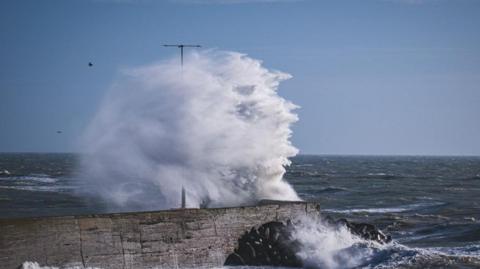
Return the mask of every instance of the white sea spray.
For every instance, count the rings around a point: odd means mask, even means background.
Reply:
[[[140,210],[178,207],[180,203],[180,194],[182,186],[187,190],[187,207],[199,207],[202,203],[211,206],[232,206],[252,203],[261,199],[300,200],[295,191],[283,178],[285,166],[291,164],[288,158],[297,154],[297,150],[290,142],[291,124],[298,120],[293,111],[296,106],[278,95],[277,91],[280,81],[290,78],[289,74],[265,69],[259,61],[235,52],[204,51],[190,54],[182,71],[176,59],[156,64],[127,70],[107,94],[84,136],[81,144],[85,154],[82,164],[83,193],[102,197],[111,205],[119,208]]]
[[[353,234],[343,225],[336,226],[327,223],[320,218],[306,217],[298,218],[298,220],[292,235],[294,239],[298,240],[301,246],[301,250],[297,254],[304,263],[307,268],[323,268],[327,269],[350,268],[355,268],[363,264],[370,259],[374,252],[372,247],[378,244],[364,240]]]

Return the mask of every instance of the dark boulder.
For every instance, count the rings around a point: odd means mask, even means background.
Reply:
[[[377,229],[374,225],[366,223],[358,223],[350,222],[345,219],[340,219],[335,222],[335,225],[342,225],[346,226],[349,231],[353,234],[358,236],[363,239],[373,241],[383,244],[388,243],[392,241],[391,236],[384,234],[381,230]]]
[[[257,266],[266,265],[277,266],[300,267],[302,266],[302,262],[297,258],[296,254],[300,249],[299,243],[295,240],[291,239],[292,226],[291,222],[287,222],[287,224],[280,222],[269,222],[259,227],[258,229],[254,228],[244,234],[238,241],[238,246],[233,253],[228,256],[225,265],[246,265]]]

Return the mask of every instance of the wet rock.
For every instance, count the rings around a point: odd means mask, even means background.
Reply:
[[[375,241],[382,244],[388,243],[392,241],[391,236],[385,234],[374,226],[374,225],[366,223],[358,223],[350,222],[345,219],[341,219],[337,221],[337,225],[344,225],[348,228],[351,233],[360,237],[363,239],[368,240]]]
[[[244,234],[238,241],[238,246],[233,253],[228,256],[225,265],[250,265],[254,266],[267,265],[277,266],[300,267],[302,266],[302,262],[297,258],[296,253],[299,251],[300,247],[298,242],[291,239],[292,225],[287,224],[280,222],[269,222],[259,227],[258,229],[254,228]]]

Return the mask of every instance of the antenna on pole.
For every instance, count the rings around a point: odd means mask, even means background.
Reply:
[[[181,65],[183,69],[184,57],[184,48],[187,47],[194,47],[198,48],[202,46],[200,45],[196,45],[178,44],[165,44],[162,46],[167,47],[175,47],[180,48],[181,56]]]

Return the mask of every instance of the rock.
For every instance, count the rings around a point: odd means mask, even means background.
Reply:
[[[300,267],[302,266],[302,262],[297,258],[296,254],[299,250],[299,243],[296,241],[291,239],[291,226],[288,225],[281,222],[270,222],[260,226],[258,229],[252,228],[249,232],[244,234],[238,241],[238,248],[235,249],[233,253],[228,256],[225,265],[250,265],[255,266],[268,265],[277,266]]]
[[[364,223],[356,223],[350,222],[345,219],[340,219],[337,223],[337,225],[344,225],[348,228],[351,233],[360,237],[367,240],[375,241],[382,244],[388,243],[392,241],[391,236],[385,234],[374,226],[375,225]]]

